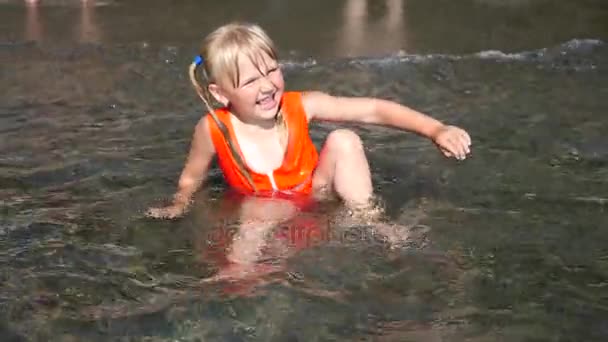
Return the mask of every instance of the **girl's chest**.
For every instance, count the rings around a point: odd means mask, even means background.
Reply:
[[[256,173],[264,174],[268,174],[281,167],[284,159],[285,152],[285,148],[280,142],[278,134],[270,133],[265,136],[248,137],[244,136],[239,139],[239,145],[247,166]]]

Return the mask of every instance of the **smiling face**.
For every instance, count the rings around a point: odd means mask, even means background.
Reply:
[[[252,55],[239,53],[236,62],[236,70],[234,79],[230,79],[229,75],[219,75],[217,82],[210,84],[209,89],[216,99],[225,105],[229,105],[232,112],[242,120],[254,122],[274,119],[279,109],[280,101],[284,91],[284,80],[278,62],[264,51],[259,51]]]

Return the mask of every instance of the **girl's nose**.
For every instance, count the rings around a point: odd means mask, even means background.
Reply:
[[[261,92],[269,92],[274,91],[275,87],[273,83],[270,80],[268,76],[263,76],[265,77],[261,77],[261,84],[260,86]]]

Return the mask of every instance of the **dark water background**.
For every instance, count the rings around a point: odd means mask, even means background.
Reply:
[[[513,0],[261,1],[94,1],[48,0],[31,7],[13,0],[0,2],[0,334],[6,341],[97,341],[120,340],[175,341],[219,340],[292,341],[358,340],[404,341],[605,341],[608,337],[608,119],[608,4],[604,1]],[[210,256],[219,224],[210,217],[224,184],[215,169],[207,192],[188,216],[178,221],[145,220],[141,211],[171,196],[202,107],[187,81],[186,68],[204,33],[232,18],[260,22],[280,46],[289,89],[320,89],[337,94],[377,96],[405,103],[445,121],[465,127],[473,138],[473,156],[465,162],[446,161],[427,140],[379,127],[359,127],[374,173],[375,186],[394,222],[429,226],[424,245],[393,250],[360,238],[322,243],[282,259],[280,271],[261,279],[230,283],[200,284],[199,280],[216,274],[222,262]],[[314,125],[313,138],[319,145],[334,125]]]

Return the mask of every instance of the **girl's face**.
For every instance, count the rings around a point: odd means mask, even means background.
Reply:
[[[218,85],[210,84],[210,89],[219,101],[226,105],[230,105],[231,111],[244,121],[255,122],[262,122],[274,119],[278,111],[280,102],[284,91],[284,80],[277,61],[273,59],[267,54],[262,52],[255,63],[245,55],[240,54],[238,58],[239,82],[235,87],[230,79],[221,80]]]

